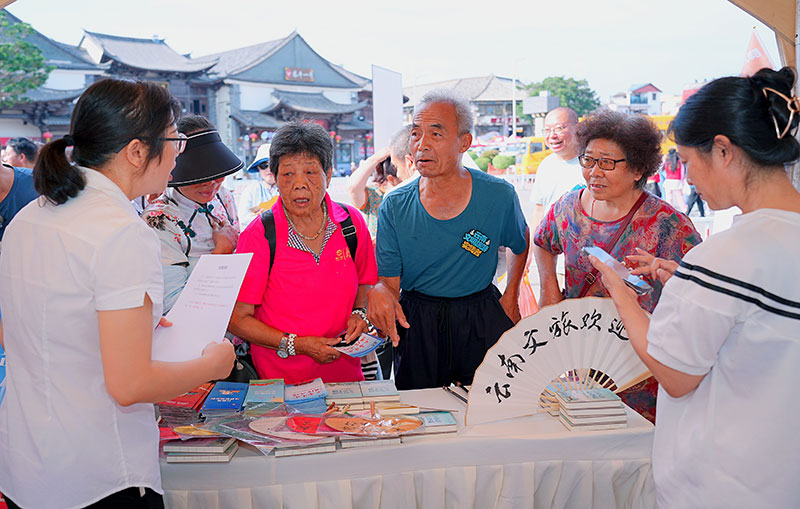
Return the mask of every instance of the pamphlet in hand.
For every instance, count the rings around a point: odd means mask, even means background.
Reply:
[[[199,358],[204,347],[212,342],[221,342],[224,337],[232,311],[251,258],[253,253],[223,255],[202,255],[198,261],[177,301],[165,318],[174,324],[169,327],[158,326],[153,334],[152,359],[157,361],[178,362]]]
[[[373,335],[362,332],[361,336],[351,343],[347,344],[343,342],[332,346],[338,351],[351,357],[362,357],[376,350],[385,340]]]

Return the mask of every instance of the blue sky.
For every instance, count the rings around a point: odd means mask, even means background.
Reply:
[[[138,37],[162,36],[175,50],[198,56],[284,37],[296,29],[323,57],[368,77],[374,64],[403,73],[404,85],[491,74],[512,77],[529,83],[555,74],[586,80],[604,98],[635,83],[651,82],[667,93],[680,93],[685,83],[740,73],[751,31],[755,26],[774,62],[779,63],[777,47],[771,30],[726,0],[576,0],[512,2],[434,0],[378,1],[224,0],[139,0],[135,1],[55,0],[17,0],[8,10],[48,36],[62,42],[77,44],[84,30]]]

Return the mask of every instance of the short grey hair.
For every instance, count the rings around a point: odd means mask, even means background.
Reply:
[[[393,134],[390,140],[390,150],[393,155],[398,158],[403,158],[408,155],[411,155],[410,144],[411,125],[407,125]]]
[[[474,117],[473,112],[468,100],[459,93],[452,89],[439,88],[431,90],[424,94],[420,101],[414,108],[414,114],[428,105],[436,103],[447,103],[454,106],[457,123],[459,127],[459,135],[471,133],[474,122]]]

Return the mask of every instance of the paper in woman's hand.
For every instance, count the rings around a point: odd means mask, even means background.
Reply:
[[[165,318],[174,324],[170,327],[158,327],[154,330],[151,359],[158,361],[178,362],[199,358],[205,346],[212,342],[219,342],[223,340],[232,311],[251,258],[253,253],[223,255],[202,255],[198,261],[177,301]]]
[[[332,346],[337,350],[343,354],[353,357],[362,357],[376,350],[385,340],[370,334],[362,333],[355,341],[345,345],[343,341]]]

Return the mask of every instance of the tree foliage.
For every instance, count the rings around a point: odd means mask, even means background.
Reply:
[[[601,103],[595,91],[590,88],[586,80],[576,80],[572,78],[566,78],[562,76],[554,76],[545,78],[542,82],[534,83],[523,86],[527,91],[529,96],[536,96],[542,91],[547,91],[552,95],[559,97],[561,106],[567,106],[575,110],[578,116],[583,116],[598,108]]]
[[[52,67],[46,65],[44,57],[40,49],[26,40],[26,36],[34,32],[31,26],[22,22],[9,21],[5,12],[0,12],[0,106],[7,107],[20,102],[24,102],[24,94],[29,90],[38,88],[45,83]]]

